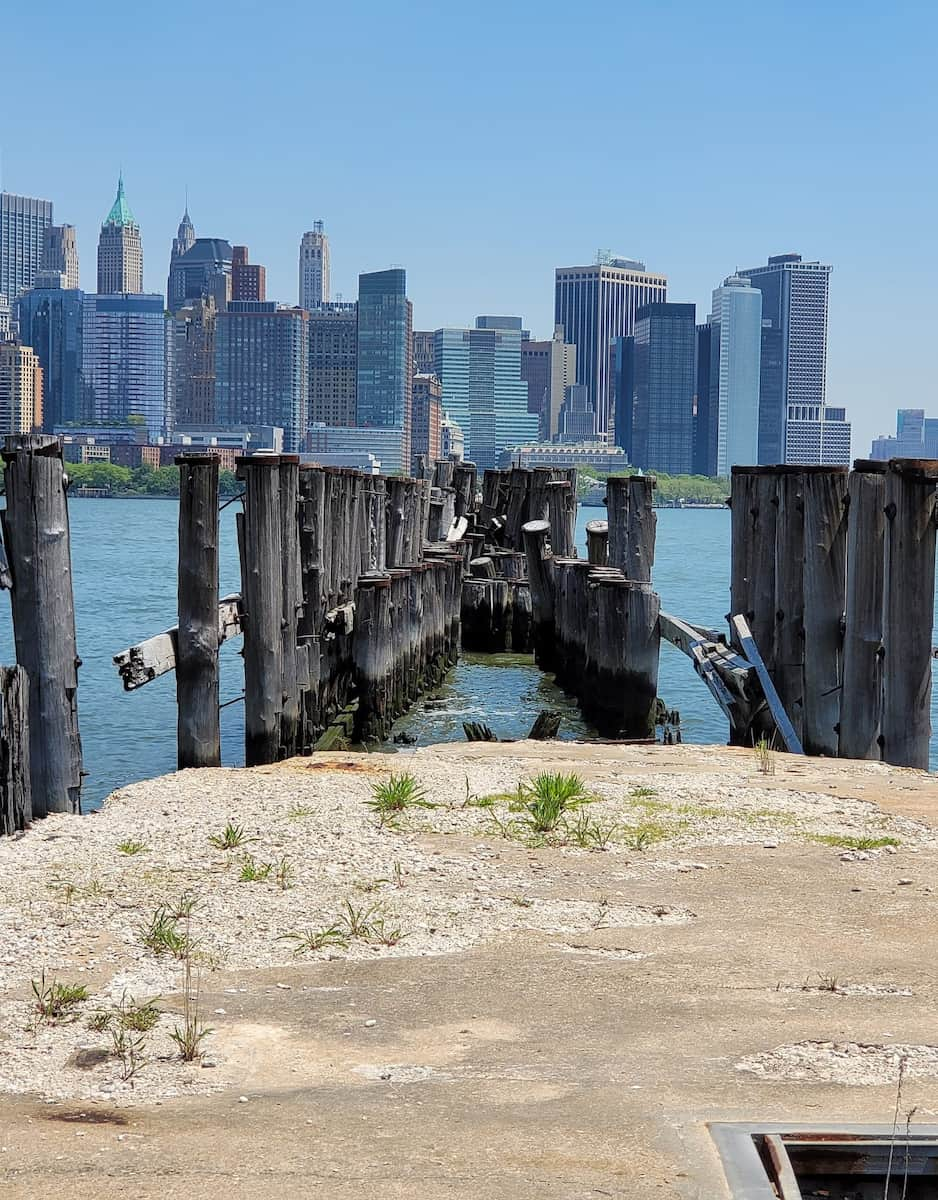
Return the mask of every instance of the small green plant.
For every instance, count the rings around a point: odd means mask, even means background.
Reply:
[[[300,820],[313,815],[314,811],[313,807],[297,805],[291,808],[288,812],[288,819],[295,821]]]
[[[180,912],[179,907],[162,905],[156,909],[148,924],[140,929],[142,943],[159,957],[168,954],[177,959],[183,959],[193,948],[188,933],[179,930],[176,923],[185,916],[187,920],[192,908],[187,898],[184,907],[189,906],[189,912]]]
[[[669,830],[663,825],[652,821],[646,821],[637,826],[623,828],[622,834],[626,844],[631,850],[641,852],[646,850],[656,842],[667,838]]]
[[[229,822],[221,834],[212,835],[208,838],[212,845],[219,849],[230,850],[255,840],[254,838],[248,837],[243,827]]]
[[[775,758],[770,744],[764,734],[755,744],[755,748],[757,757],[758,769],[762,774],[767,776],[775,774]]]
[[[273,869],[273,863],[259,863],[250,855],[246,855],[242,863],[239,878],[241,882],[262,882],[268,879]]]
[[[103,1032],[109,1029],[112,1018],[112,1014],[105,1010],[98,1010],[90,1016],[87,1022],[88,1029],[95,1032]]]
[[[843,986],[841,981],[834,975],[829,975],[819,974],[817,977],[818,981],[814,988],[807,980],[802,990],[816,990],[834,993],[838,993],[843,991]]]
[[[295,943],[294,956],[309,952],[315,952],[331,946],[335,946],[343,949],[348,947],[348,939],[345,933],[337,924],[325,928],[291,932],[281,935],[278,940],[287,940]]]
[[[534,901],[530,898],[523,895],[516,895],[509,898],[511,903],[516,906],[522,908],[529,908],[533,906]]]
[[[394,886],[401,890],[405,885],[405,874],[400,863],[396,861],[393,868],[392,878]]]
[[[587,811],[582,810],[577,815],[576,822],[567,822],[565,826],[566,832],[570,840],[580,848],[590,850],[607,850],[614,839],[617,828],[616,822],[604,823],[591,817]]]
[[[387,879],[379,878],[373,879],[362,879],[355,882],[354,886],[356,890],[365,894],[370,894],[378,891],[383,884],[389,882]]]
[[[340,927],[344,928],[348,935],[353,938],[358,937],[364,938],[368,937],[371,927],[371,923],[378,910],[376,905],[356,908],[350,901],[346,901],[338,921]]]
[[[31,986],[35,999],[36,1022],[45,1021],[52,1023],[63,1023],[77,1018],[76,1007],[88,998],[88,991],[85,985],[59,983],[53,978],[48,984],[43,971],[39,980],[31,979]]]
[[[155,998],[138,1004],[132,996],[125,992],[116,1008],[110,1012],[97,1012],[89,1023],[89,1028],[102,1032],[107,1030],[111,1039],[111,1053],[121,1061],[121,1078],[125,1081],[132,1080],[145,1064],[144,1054],[147,1042],[146,1036],[158,1022],[160,1014]]]
[[[192,956],[191,951],[184,957],[183,1002],[183,1023],[174,1027],[169,1034],[178,1047],[181,1059],[187,1063],[202,1058],[202,1042],[213,1031],[204,1025],[201,1018],[200,993],[200,977],[198,971],[195,972],[195,982],[193,985]],[[192,943],[187,925],[186,936],[191,947]]]
[[[425,793],[414,776],[408,772],[397,774],[392,772],[388,780],[375,783],[372,787],[372,798],[365,803],[374,811],[382,825],[393,821],[402,813],[411,808],[418,807],[428,809],[437,806],[426,799]]]
[[[378,916],[372,920],[368,928],[367,937],[369,941],[390,947],[395,946],[406,936],[401,929],[383,916]]]
[[[293,866],[287,858],[283,857],[277,865],[275,872],[275,878],[277,883],[281,890],[289,890],[293,885]]]
[[[634,799],[650,798],[658,795],[657,789],[651,787],[640,785],[636,785],[630,788],[629,793],[630,797]]]
[[[900,845],[899,839],[889,836],[858,836],[836,835],[811,835],[811,840],[826,845],[839,848],[858,851],[865,851],[878,849],[888,846],[896,847]]]
[[[122,853],[131,856],[139,854],[148,851],[149,847],[144,843],[140,841],[132,839],[128,839],[118,844],[118,850]]]
[[[520,788],[521,805],[525,813],[525,821],[535,833],[548,833],[555,831],[565,814],[591,802],[591,798],[586,791],[581,777],[575,774],[556,774],[544,772]]]

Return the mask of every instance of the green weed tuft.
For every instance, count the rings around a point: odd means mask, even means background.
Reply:
[[[825,845],[845,849],[863,851],[878,849],[888,846],[896,847],[900,845],[899,839],[889,836],[879,836],[817,835],[811,835],[811,840]]]
[[[565,814],[591,802],[591,798],[585,789],[582,778],[575,774],[544,773],[538,775],[531,782],[521,785],[520,794],[526,821],[535,833],[547,833],[555,831]]]
[[[122,853],[131,856],[139,854],[148,851],[149,847],[144,843],[140,841],[132,839],[128,839],[118,844],[118,850]]]
[[[382,825],[393,821],[403,812],[416,807],[428,809],[438,807],[426,799],[425,793],[415,777],[409,772],[398,774],[392,772],[388,780],[375,783],[372,787],[372,798],[366,803],[378,817]]]
[[[211,844],[217,848],[225,850],[233,849],[257,839],[248,836],[242,826],[229,822],[221,834],[210,835],[209,840]]]
[[[51,1023],[63,1023],[77,1018],[77,1006],[89,998],[86,985],[58,983],[54,978],[47,984],[44,971],[39,980],[31,979],[31,986],[35,999],[36,1022],[45,1021]]]

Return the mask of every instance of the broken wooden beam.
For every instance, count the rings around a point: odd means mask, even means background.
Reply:
[[[176,669],[178,629],[174,626],[113,656],[113,660],[118,670],[125,691],[135,690],[156,678]],[[220,600],[218,606],[218,645],[241,634],[240,606],[241,598],[239,594],[232,594]]]

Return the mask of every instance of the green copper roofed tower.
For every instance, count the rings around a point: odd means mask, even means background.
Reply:
[[[116,197],[101,230],[98,248],[98,267],[97,290],[99,294],[142,293],[142,246],[139,228],[136,223],[125,195],[122,173],[119,177]]]

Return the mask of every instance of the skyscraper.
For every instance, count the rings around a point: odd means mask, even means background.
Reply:
[[[818,406],[825,405],[829,278],[832,267],[818,262],[804,262],[798,253],[770,256],[766,266],[738,271],[762,292],[763,335],[760,378],[759,464],[786,463],[786,423],[789,405]]]
[[[415,374],[413,384],[412,458],[416,464],[417,456],[425,455],[431,463],[440,457],[441,396],[442,391],[439,379],[433,374]]]
[[[711,363],[712,333],[711,326],[709,322],[696,326],[696,380],[694,434],[693,474],[713,477],[717,473],[719,426],[719,409],[711,390]]]
[[[284,451],[294,454],[300,450],[306,431],[308,388],[308,314],[302,309],[280,307],[274,302],[242,302],[233,302],[216,316],[215,399],[216,421],[222,425],[256,425],[275,426],[284,429]]]
[[[205,238],[196,238],[188,250],[173,259],[168,282],[167,308],[172,313],[183,307],[188,300],[212,296],[219,308],[223,308],[231,297],[233,252],[230,244],[225,239]]]
[[[521,319],[514,318],[515,327],[440,328],[435,333],[435,358],[442,387],[442,402],[445,413],[462,428],[465,440],[465,454],[482,469],[496,467],[500,452],[507,447],[532,442],[538,437],[538,416],[528,412],[528,385],[521,373],[522,338]]]
[[[167,321],[167,423],[174,428],[178,425],[210,425],[215,423],[215,362],[217,306],[212,296],[189,300]]]
[[[101,295],[142,294],[143,270],[143,258],[140,232],[125,196],[122,174],[119,179],[115,201],[101,229],[98,246],[97,292]]]
[[[743,277],[732,275],[713,291],[712,298],[710,353],[711,357],[710,406],[715,407],[717,416],[717,453],[716,474],[726,476],[733,465],[757,465],[759,446],[759,410],[762,316],[762,293]]]
[[[178,227],[177,236],[173,239],[167,285],[167,305],[170,311],[173,311],[170,299],[173,293],[173,282],[174,270],[180,258],[191,249],[196,239],[196,233],[186,205],[185,211]]]
[[[400,459],[394,463],[386,452],[382,455],[383,468],[388,471],[408,469],[411,453],[412,382],[413,375],[412,306],[406,295],[406,273],[401,267],[359,275],[357,393],[356,401],[357,425],[361,428],[372,428],[397,431],[400,435]]]
[[[83,311],[84,293],[76,289],[49,288],[41,287],[25,292],[15,304],[21,340],[35,351],[43,372],[43,427],[50,433],[56,426],[83,421],[89,417],[83,406]]]
[[[414,370],[416,374],[426,375],[435,373],[434,344],[434,331],[418,331],[414,330],[413,338]]]
[[[329,302],[312,311],[309,318],[309,395],[308,418],[309,424],[322,423],[328,426],[354,427],[356,423],[357,372],[358,368],[358,307],[356,303]]]
[[[41,267],[46,230],[53,222],[53,205],[49,201],[0,192],[0,292],[11,305],[21,292],[31,288]]]
[[[643,262],[601,254],[597,263],[587,266],[557,268],[555,274],[555,325],[563,325],[567,340],[576,346],[577,362],[576,382],[588,386],[590,402],[596,414],[596,431],[601,440],[611,439],[613,411],[613,340],[633,333],[637,311],[643,305],[667,300],[667,279],[664,275],[647,272]]]
[[[576,379],[576,347],[565,340],[563,326],[556,326],[552,339],[541,341],[523,340],[521,347],[521,363],[522,375],[528,386],[528,412],[539,417],[539,436],[544,442],[558,437],[561,409],[564,403],[567,388],[574,384]]]
[[[70,225],[50,225],[45,229],[41,273],[53,273],[62,277],[61,287],[68,290],[77,290],[79,286],[79,263],[75,227]]]
[[[695,392],[695,305],[661,302],[644,305],[637,310],[631,349],[633,356],[633,427],[630,459],[635,466],[670,474],[690,473],[693,463],[693,400]]]
[[[165,361],[165,335],[164,300],[161,294],[124,293],[120,294],[85,294],[83,306],[83,375],[87,393],[83,402],[88,420],[103,423],[121,423],[133,417],[144,419],[149,436],[153,438],[167,434],[164,385]]]
[[[16,338],[0,342],[0,436],[27,434],[39,429],[42,424],[42,372],[38,358],[31,347],[23,345]]]
[[[262,302],[266,300],[266,271],[263,265],[249,263],[248,246],[233,246],[232,251],[231,282],[231,299],[238,301],[258,301]]]
[[[330,297],[330,254],[328,237],[323,230],[323,222],[319,220],[314,222],[313,229],[303,234],[299,252],[299,306],[310,311],[329,301]]]
[[[786,462],[795,465],[826,465],[849,466],[851,461],[851,423],[847,421],[845,409],[824,405],[792,404],[788,406],[786,436]]]

